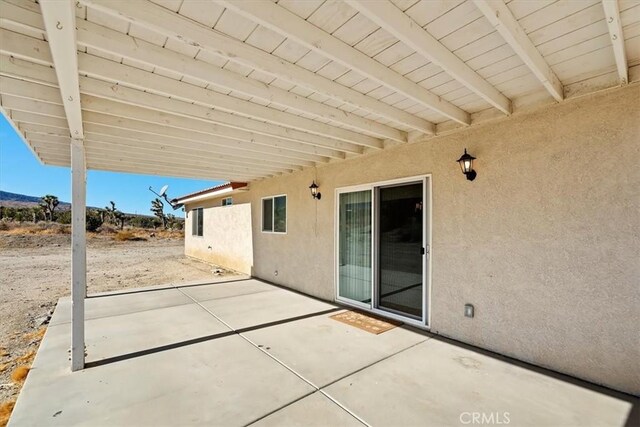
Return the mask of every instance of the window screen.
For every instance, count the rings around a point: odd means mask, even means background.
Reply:
[[[262,211],[263,218],[263,223],[262,230],[270,232],[273,231],[273,201],[272,197],[267,199],[263,199],[262,204],[263,202]]]
[[[192,210],[192,236],[203,236],[203,208],[197,208]]]
[[[262,200],[262,232],[286,233],[286,195],[278,196],[266,198]]]
[[[286,232],[286,196],[280,196],[274,198],[274,223],[273,232]]]

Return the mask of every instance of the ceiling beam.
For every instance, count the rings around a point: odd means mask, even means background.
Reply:
[[[428,134],[435,134],[434,124],[390,105],[330,80],[304,68],[283,60],[262,50],[204,26],[147,0],[138,0],[134,2],[115,2],[107,0],[80,0],[80,3],[113,16],[126,19],[148,29],[176,40],[202,49],[237,63],[257,69],[289,82],[368,111],[400,124]]]
[[[127,164],[131,163],[136,164],[152,166],[158,164],[164,168],[187,171],[191,170],[208,171],[232,172],[241,173],[245,176],[249,176],[256,177],[270,175],[277,175],[283,173],[279,171],[272,171],[264,169],[260,170],[246,165],[241,166],[231,165],[225,165],[212,163],[208,165],[199,164],[197,165],[175,163],[172,158],[157,157],[153,159],[146,156],[138,156],[133,153],[125,151],[116,152],[105,150],[94,146],[91,151],[96,155],[89,159],[93,161],[102,160],[113,162],[121,161]],[[32,135],[30,142],[38,153],[42,154],[45,152],[52,154],[60,153],[66,155],[68,154],[68,149],[62,144],[56,141],[51,141],[49,136],[41,134],[39,135]],[[130,171],[130,173],[135,173],[135,171]]]
[[[221,5],[295,41],[314,51],[358,72],[363,75],[453,120],[466,125],[470,125],[470,115],[458,107],[442,99],[438,96],[356,49],[301,18],[285,8],[270,1],[239,1],[213,0]]]
[[[127,138],[90,132],[86,132],[85,141],[90,144],[95,142],[103,145],[122,146],[135,146],[141,148],[146,148],[156,151],[175,153],[185,153],[185,156],[198,156],[203,159],[214,158],[219,158],[222,160],[229,158],[234,160],[241,159],[245,160],[247,164],[264,163],[286,167],[298,170],[305,166],[314,166],[313,162],[294,159],[288,159],[276,155],[246,151],[227,147],[212,147],[209,145],[190,141],[186,142],[178,140],[158,141],[153,138],[144,139],[136,138]],[[25,128],[27,140],[36,139],[42,139],[42,135],[46,135],[35,128],[35,132]],[[53,135],[47,135],[47,141],[61,138]]]
[[[618,0],[602,0],[602,3],[609,32],[613,49],[620,82],[622,85],[627,84],[629,80],[628,75],[628,67],[627,58],[625,50],[625,41],[620,16]]]
[[[188,151],[166,146],[159,146],[151,143],[121,141],[113,142],[107,142],[98,138],[89,138],[87,134],[85,137],[85,144],[88,150],[98,150],[117,153],[131,153],[137,155],[150,156],[147,158],[168,157],[177,162],[188,165],[192,162],[196,165],[204,164],[213,165],[217,162],[222,162],[226,165],[250,167],[255,167],[257,171],[263,169],[267,171],[278,172],[285,172],[301,170],[301,167],[278,164],[246,158],[241,158],[223,155],[212,152],[201,152],[195,153],[190,150]],[[64,141],[56,137],[48,137],[47,140],[51,145],[55,144],[63,146],[68,146],[68,141]],[[37,134],[30,134],[30,140],[40,140]]]
[[[345,0],[349,5],[394,36],[422,56],[437,65],[465,86],[496,108],[506,114],[511,114],[511,101],[478,74],[436,39],[401,10],[388,0]]]
[[[38,160],[42,165],[43,161],[39,156],[33,149],[29,143],[22,130],[18,128],[16,124],[13,120],[9,112],[5,107],[4,98],[0,94],[0,113],[6,120],[20,139],[27,147]],[[68,144],[68,138],[67,141]]]
[[[292,164],[304,166],[312,165],[316,162],[325,162],[329,160],[323,157],[287,151],[275,148],[245,143],[240,141],[226,140],[221,138],[205,142],[191,140],[187,134],[182,138],[169,137],[164,135],[157,135],[120,127],[106,126],[99,124],[85,123],[87,138],[100,140],[108,138],[113,140],[138,141],[146,141],[150,143],[164,144],[188,150],[192,148],[209,151],[214,153],[231,154],[237,154],[258,155],[265,158],[265,162],[274,157],[282,161],[286,161]],[[18,127],[28,134],[32,133],[37,134],[68,137],[64,130],[40,124],[23,124]]]
[[[210,119],[226,125],[244,128],[259,128],[267,123],[283,126],[281,133],[289,133],[291,138],[296,138],[300,140],[310,139],[315,141],[336,139],[374,148],[382,148],[382,141],[378,138],[292,114],[213,91],[207,91],[207,104],[222,111],[213,111],[209,113]],[[214,84],[216,79],[212,79],[208,72],[211,68],[220,70],[213,65],[177,53],[87,21],[83,20],[77,22],[77,36],[79,45],[130,58],[143,63]],[[31,30],[44,32],[40,14],[33,10],[24,9],[6,1],[2,0],[0,4],[3,11],[0,21],[5,20]],[[184,97],[200,88],[192,88],[184,93]],[[239,115],[256,120],[252,121],[245,120],[238,124],[244,118]],[[264,85],[250,78],[253,84]],[[335,109],[332,114],[337,114]]]
[[[90,144],[87,138],[85,144],[88,151],[102,150],[106,152],[111,152],[115,154],[135,154],[144,155],[146,159],[170,160],[176,163],[191,166],[249,167],[258,172],[282,173],[291,172],[298,169],[279,165],[274,165],[263,161],[260,165],[256,162],[249,162],[228,157],[222,158],[211,152],[204,156],[197,157],[184,151],[180,152],[167,152],[166,150],[150,149],[147,147],[142,147],[135,143],[128,143],[113,144],[97,142],[92,139]],[[45,122],[39,120],[42,119],[33,113],[14,111],[16,123],[25,124],[38,124],[50,126]],[[60,138],[51,139],[51,145],[65,146],[68,149],[69,142],[60,141]]]
[[[65,118],[60,118],[48,116],[43,116],[36,113],[22,111],[16,110],[12,110],[12,115],[17,123],[23,123],[40,124],[44,125],[58,128],[63,129],[68,129]],[[67,145],[70,143],[67,137]]]
[[[87,169],[92,170],[100,170],[112,172],[133,173],[147,175],[205,179],[210,180],[225,180],[232,181],[249,182],[258,179],[265,178],[268,176],[248,177],[238,173],[209,170],[204,171],[180,168],[178,169],[171,168],[161,169],[152,166],[129,164],[131,163],[109,162],[95,159],[87,163]],[[58,155],[54,153],[48,154],[42,156],[46,158],[46,164],[50,165],[70,167],[70,155],[66,154],[62,154]],[[135,172],[132,172],[132,168],[135,168]]]
[[[86,150],[87,161],[102,161],[112,163],[121,163],[125,165],[131,164],[152,167],[157,166],[161,169],[183,170],[185,171],[190,170],[203,172],[214,171],[224,173],[235,173],[254,178],[268,176],[272,176],[290,172],[291,171],[281,171],[262,169],[256,169],[252,167],[231,165],[209,164],[187,164],[179,165],[171,158],[160,156],[151,157],[146,154],[142,155],[126,151],[116,152],[102,149],[98,147],[94,147]],[[51,154],[64,153],[61,149],[48,141],[33,140],[32,142],[38,152]]]
[[[205,142],[213,142],[218,140],[212,135],[196,131],[186,132],[182,129],[176,128],[125,117],[120,117],[86,111],[85,114],[85,123],[88,123],[125,130],[129,130],[152,135],[156,138],[166,136],[178,139]],[[256,141],[244,141],[243,139],[229,138],[227,140],[237,141],[244,147],[251,148],[264,146],[267,147],[280,148],[288,151],[291,156],[301,155],[305,159],[312,158],[316,161],[320,162],[324,162],[328,161],[328,156],[314,147],[307,146],[292,148],[282,147],[277,144],[261,144]]]
[[[407,136],[405,132],[346,111],[315,101],[285,90],[219,67],[146,42],[89,22],[83,21],[78,26],[80,45],[144,63],[148,65],[190,77],[219,88],[233,91],[271,103],[295,110],[300,113],[305,113],[356,129],[371,135],[400,142],[407,142]],[[328,127],[325,123],[320,127]]]
[[[279,175],[279,173],[248,173],[242,168],[237,169],[231,168],[220,168],[215,166],[207,167],[192,167],[194,166],[177,167],[170,162],[165,162],[157,160],[148,160],[142,157],[131,157],[123,155],[114,155],[94,152],[93,156],[87,153],[87,163],[97,163],[127,166],[132,169],[130,173],[135,173],[136,168],[140,167],[151,168],[156,167],[162,171],[182,171],[185,173],[193,172],[208,173],[233,174],[251,179]],[[51,148],[44,142],[34,141],[33,143],[40,154],[44,156],[62,156],[64,153]]]
[[[88,103],[82,106],[87,110],[96,111],[114,115],[127,115],[127,111],[157,116],[165,124],[170,125],[174,122],[179,123],[189,123],[191,129],[209,132],[210,127],[219,123],[206,120],[213,115],[207,108],[153,94],[149,94],[141,91],[124,87],[119,87],[114,97],[113,85],[90,78],[81,78],[81,90]],[[326,152],[342,158],[341,152],[346,152],[354,154],[362,154],[363,147],[355,144],[320,138],[305,138],[302,142],[300,138],[290,139],[292,135],[285,130],[281,132],[277,129],[267,133],[259,133],[268,138],[278,138],[287,143],[330,150]],[[237,125],[229,128],[245,132],[253,132],[256,130],[248,122],[246,127],[239,126],[247,119],[240,118]],[[190,111],[198,114],[198,116],[188,115]],[[122,102],[123,98],[130,102]],[[227,129],[226,126],[219,129]],[[274,125],[264,124],[268,126]]]
[[[214,122],[198,123],[209,128],[208,133],[213,135],[245,141],[258,143],[286,149],[340,159],[345,158],[344,151],[311,145],[268,135],[259,134],[241,129],[218,125]],[[45,62],[47,53],[37,53],[40,47],[37,40],[24,36],[20,37],[16,36],[3,36],[3,42],[0,50],[4,53],[14,54],[26,59],[30,59]],[[89,70],[96,72],[101,67],[108,69],[112,67],[126,67],[111,61],[85,54],[80,54],[81,64],[85,64],[80,67],[84,74]],[[20,64],[0,58],[0,74],[6,74],[8,69],[10,75],[29,75],[29,69],[19,70]],[[46,74],[51,72],[45,67],[38,69],[37,64],[31,66],[30,70],[35,70],[39,78],[46,79],[47,83],[51,83],[51,77]],[[143,79],[145,74],[151,76],[162,77],[127,66],[131,75],[142,73],[138,78]],[[195,86],[189,85],[172,79],[168,79],[175,83],[198,88]],[[110,85],[109,91],[113,92],[119,89]],[[7,34],[7,30],[0,30],[0,34]],[[9,38],[13,38],[12,43],[8,42]],[[112,75],[108,73],[101,72],[101,74]],[[95,65],[85,65],[91,62]],[[126,75],[126,71],[121,71]]]
[[[96,117],[92,117],[92,121],[97,123],[87,123],[87,132],[93,134],[111,136],[124,139],[154,141],[170,144],[182,144],[187,150],[196,143],[210,145],[210,150],[218,152],[219,148],[241,150],[256,153],[282,156],[282,160],[287,160],[296,164],[311,162],[320,163],[328,162],[329,158],[315,154],[303,153],[295,151],[243,141],[224,138],[202,138],[190,133],[178,132],[168,132],[172,135],[160,134],[158,127],[143,123],[122,120],[118,123],[114,123],[108,115],[103,118],[109,123],[103,123]]]
[[[77,24],[77,39],[80,46],[99,50],[192,78],[217,87],[237,92],[304,113],[313,115],[377,136],[369,137],[356,132],[286,113],[282,114],[298,118],[297,122],[308,126],[312,131],[326,137],[333,137],[332,134],[341,135],[341,139],[349,141],[362,141],[364,145],[374,148],[382,148],[382,141],[376,138],[391,139],[398,142],[407,142],[407,133],[391,127],[301,96],[242,75],[161,47],[85,20],[79,20]],[[22,9],[10,3],[4,2],[9,12],[8,16],[34,29],[39,30],[37,12]],[[257,119],[272,121],[273,112],[278,110],[256,104],[266,113]],[[216,98],[222,98],[227,95],[216,93]],[[251,102],[239,100],[242,106]],[[234,112],[247,114],[244,110]]]
[[[297,170],[301,170],[304,167],[314,166],[315,162],[291,158],[284,157],[280,155],[261,152],[249,151],[231,147],[216,146],[212,148],[209,144],[205,144],[194,141],[185,142],[181,140],[168,139],[160,141],[154,138],[136,138],[132,137],[128,138],[121,137],[97,133],[87,132],[86,141],[99,143],[105,145],[111,145],[116,146],[125,145],[177,154],[184,153],[185,156],[196,156],[203,159],[214,158],[212,159],[240,161],[249,164],[265,164]]]
[[[216,124],[242,131],[249,131],[268,136],[272,136],[304,144],[357,154],[362,153],[362,146],[334,139],[323,137],[252,120],[235,115],[213,110],[202,105],[197,105],[164,96],[135,89],[88,77],[80,76],[80,89],[82,94],[86,94],[105,99],[116,101],[123,104],[136,106],[197,120],[209,124]],[[17,79],[22,79],[40,84],[55,86],[56,82],[54,73],[49,67],[16,58],[11,58],[0,55],[0,74]],[[122,65],[116,64],[116,69],[119,69],[128,83],[137,82],[142,82],[146,80],[145,72],[134,68],[122,69]],[[104,60],[106,69],[110,69],[110,61]],[[208,94],[202,98],[202,102],[206,102]],[[5,51],[10,44],[5,42]],[[181,97],[177,90],[174,96]],[[173,81],[179,85],[184,83]],[[16,51],[20,48],[15,48],[11,51]],[[4,48],[0,45],[0,52]],[[378,140],[370,138],[380,144]],[[4,33],[0,29],[0,35]]]
[[[65,109],[71,137],[75,139],[83,139],[82,116],[80,98],[77,52],[76,31],[75,1],[69,0],[58,1],[54,0],[41,0],[40,5],[48,42],[61,94]]]
[[[473,0],[477,7],[511,47],[548,91],[557,101],[562,101],[564,97],[563,92],[563,85],[522,28],[505,3],[501,0]]]

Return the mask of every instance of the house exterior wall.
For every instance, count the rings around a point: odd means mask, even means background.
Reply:
[[[251,221],[251,204],[247,203],[227,206],[221,206],[221,199],[211,201],[199,202],[186,206],[187,215],[185,219],[185,255],[247,274],[252,274],[253,256]],[[203,236],[192,236],[192,224],[193,216],[190,209],[203,207]]]
[[[253,275],[328,300],[335,299],[335,188],[427,174],[432,176],[431,321],[432,332],[623,391],[640,395],[640,309],[640,85],[632,85],[484,124],[423,142],[398,146],[377,153],[269,179],[252,182],[250,191],[233,197],[235,203],[250,203],[252,210]],[[287,193],[288,234],[261,233],[261,197]],[[466,147],[476,158],[477,180],[467,182],[455,161]],[[307,188],[315,178],[323,197],[319,202],[312,199]],[[475,317],[471,319],[462,316],[465,302],[475,305]]]

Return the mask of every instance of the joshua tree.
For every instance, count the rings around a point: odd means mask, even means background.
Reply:
[[[166,215],[168,226],[171,230],[176,229],[176,228],[178,224],[178,220],[176,216],[172,214],[168,214]]]
[[[59,204],[59,200],[56,196],[48,194],[41,198],[40,205],[44,211],[45,215],[45,220],[53,221],[54,212],[56,208]]]
[[[33,222],[36,223],[37,223],[40,218],[41,220],[42,214],[43,216],[43,211],[40,205],[32,208],[32,212]]]
[[[105,208],[106,214],[109,221],[115,225],[119,225],[120,229],[123,229],[126,217],[124,213],[116,209],[115,202],[110,201],[111,207],[107,206]]]
[[[164,229],[168,228],[167,227],[167,218],[164,213],[164,204],[161,199],[157,198],[151,202],[151,206],[152,204],[151,210],[157,218],[158,217],[161,221]]]

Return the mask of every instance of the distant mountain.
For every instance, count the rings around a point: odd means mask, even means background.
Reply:
[[[39,205],[41,197],[31,196],[3,191],[0,191],[0,206],[19,208],[30,208]],[[56,211],[66,211],[71,209],[71,203],[60,201]],[[124,213],[127,215],[133,217],[137,217],[156,218],[152,215]],[[91,209],[99,209],[99,208],[88,206]]]
[[[24,195],[22,194],[13,193],[4,191],[0,191],[0,206],[13,207],[32,207],[36,206],[40,203],[41,197]],[[67,202],[60,201],[57,209],[63,211],[70,209],[71,204]]]

